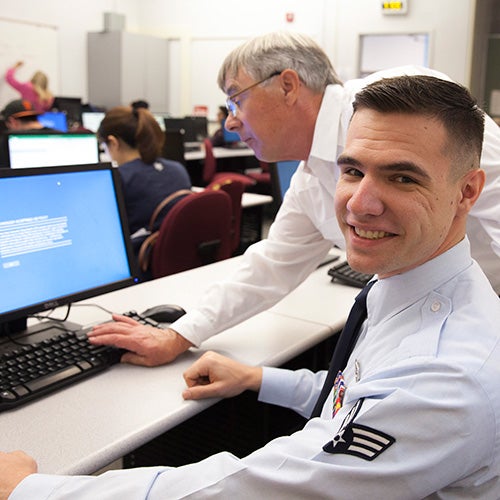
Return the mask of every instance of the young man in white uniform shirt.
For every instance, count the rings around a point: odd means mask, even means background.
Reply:
[[[380,72],[363,79],[349,81],[342,86],[325,52],[312,40],[295,32],[269,34],[252,40],[230,53],[219,72],[219,85],[229,95],[228,106],[231,110],[225,125],[232,131],[236,131],[261,160],[271,161],[299,159],[303,160],[266,239],[249,248],[239,268],[234,275],[211,286],[197,308],[175,322],[167,332],[139,325],[129,318],[115,316],[116,322],[98,326],[92,334],[93,343],[111,344],[134,351],[124,355],[122,361],[146,365],[156,365],[168,362],[193,345],[199,345],[208,338],[272,306],[296,287],[313,271],[333,245],[343,248],[345,242],[335,220],[334,195],[338,170],[335,159],[343,150],[355,93],[370,82],[384,77],[408,74],[427,74],[450,80],[447,76],[427,68],[404,67]],[[470,213],[468,232],[473,252],[498,294],[500,290],[500,128],[487,116],[481,164],[486,173],[486,183],[482,195]]]
[[[36,464],[21,452],[0,454],[0,492],[11,500],[32,499],[82,499],[249,498],[311,498],[408,500],[429,498],[498,500],[500,489],[500,300],[478,265],[471,257],[466,231],[467,215],[482,191],[485,175],[479,167],[484,117],[464,87],[439,79],[423,76],[383,80],[359,94],[343,152],[338,159],[340,172],[335,195],[336,216],[345,239],[348,259],[354,269],[377,275],[367,299],[368,317],[343,373],[345,393],[332,391],[319,418],[310,419],[302,431],[275,440],[242,460],[223,452],[197,463],[177,468],[160,467],[108,472],[98,477],[70,477],[35,474]],[[186,373],[185,399],[238,394],[246,389],[259,390],[260,400],[293,408],[305,416],[310,416],[326,374],[246,366],[214,353],[206,353]]]

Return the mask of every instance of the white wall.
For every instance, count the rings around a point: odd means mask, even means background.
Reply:
[[[86,33],[90,31],[102,31],[104,24],[104,12],[118,12],[126,15],[127,27],[133,31],[137,30],[137,12],[141,2],[136,0],[43,0],[0,0],[0,17],[9,19],[43,23],[48,25],[55,26],[58,32],[59,62],[58,68],[59,74],[51,78],[51,86],[56,94],[68,96],[81,96],[85,103],[87,96],[87,47]],[[20,80],[29,79],[34,71],[41,68],[35,68],[30,65],[30,61],[26,61],[25,67],[21,68],[18,74]],[[0,68],[0,86],[6,85],[3,78],[5,68]],[[18,54],[13,54],[13,63],[18,59]],[[33,44],[37,44],[37,40],[32,40]],[[0,102],[2,108],[6,103]]]
[[[381,13],[381,2],[372,0],[352,0],[348,1],[331,2],[335,5],[330,14],[335,28],[330,34],[325,48],[330,55],[342,79],[349,79],[357,77],[359,46],[359,34],[388,33],[413,33],[429,32],[431,36],[430,57],[430,66],[447,74],[460,83],[468,85],[470,81],[475,0],[409,0],[409,9],[406,15],[387,16]]]
[[[217,88],[215,80],[219,65],[226,52],[243,40],[265,32],[280,29],[291,29],[308,33],[326,49],[342,79],[357,77],[359,47],[358,41],[360,33],[387,33],[430,32],[432,37],[431,48],[431,66],[468,85],[470,77],[473,16],[476,0],[409,0],[409,13],[404,16],[382,16],[379,0],[253,0],[242,5],[223,0],[79,0],[0,0],[1,17],[47,23],[57,27],[59,39],[59,74],[52,85],[59,95],[80,96],[87,101],[87,61],[86,32],[103,30],[103,12],[116,12],[126,16],[126,30],[165,37],[171,40],[170,68],[170,112],[174,114],[190,113],[195,104],[209,104],[211,117],[215,116],[216,106],[223,102],[223,96]],[[294,14],[294,22],[287,22],[285,15],[290,12]],[[26,68],[27,77],[37,68]],[[0,85],[6,84],[0,78]]]
[[[333,0],[310,0],[306,3],[302,0],[253,0],[242,6],[226,0],[143,0],[144,8],[139,12],[141,28],[149,33],[172,39],[172,52],[170,56],[171,92],[170,112],[179,115],[190,113],[195,105],[208,105],[210,118],[215,119],[218,106],[224,103],[224,94],[217,88],[216,80],[218,69],[224,57],[230,50],[251,37],[271,31],[285,29],[291,29],[307,33],[322,44],[324,18],[322,14],[326,4]],[[293,22],[287,21],[287,13],[293,13]]]

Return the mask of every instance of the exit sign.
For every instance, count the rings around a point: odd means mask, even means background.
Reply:
[[[393,15],[396,14],[406,14],[408,9],[408,0],[404,0],[400,1],[382,1],[382,10],[383,14]]]

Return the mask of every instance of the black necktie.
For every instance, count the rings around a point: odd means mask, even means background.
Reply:
[[[355,298],[355,302],[351,310],[334,350],[325,382],[317,402],[312,413],[311,418],[320,416],[324,404],[333,387],[335,379],[339,371],[344,369],[357,340],[360,328],[367,315],[366,302],[366,298],[371,287],[375,282],[371,280]]]

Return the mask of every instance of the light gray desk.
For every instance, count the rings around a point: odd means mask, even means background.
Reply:
[[[311,274],[307,280],[283,299],[270,310],[274,313],[303,320],[316,322],[327,325],[335,325],[338,320],[339,311],[350,311],[356,295],[360,292],[359,288],[346,285],[333,284],[327,273],[329,268],[335,263],[331,263],[321,267]],[[333,248],[329,253],[330,256],[339,256],[338,263],[345,259],[345,252]],[[332,293],[332,288],[338,292],[340,293]]]
[[[254,156],[254,151],[250,148],[233,148],[235,149],[220,147],[213,147],[213,153],[215,158],[230,158],[241,157]],[[186,161],[201,160],[205,159],[205,152],[203,148],[198,149],[200,150],[192,151],[185,151],[184,157]]]
[[[0,449],[5,451],[23,449],[37,459],[40,472],[80,474],[93,472],[119,458],[212,405],[217,400],[184,401],[180,395],[185,386],[181,373],[204,351],[192,349],[170,364],[162,367],[148,368],[125,365],[114,366],[105,372],[17,409],[0,413]],[[272,308],[210,339],[203,344],[203,349],[213,349],[250,364],[280,365],[323,340],[342,327],[356,291],[344,286],[332,284],[324,266],[316,271],[290,296]],[[188,310],[193,307],[205,288],[216,279],[227,276],[237,265],[241,256],[207,266],[103,295],[82,304],[97,304],[114,311],[123,312],[133,309],[140,311],[150,306],[162,303],[176,303]],[[73,305],[69,320],[85,325],[108,320],[110,316],[93,305],[81,306]],[[323,315],[316,317],[323,307],[329,311]]]
[[[273,202],[273,197],[269,195],[259,194],[260,193],[243,192],[242,197],[242,209],[244,209],[266,205],[267,205]],[[194,186],[190,189],[194,192],[201,192],[206,188],[197,186]]]

